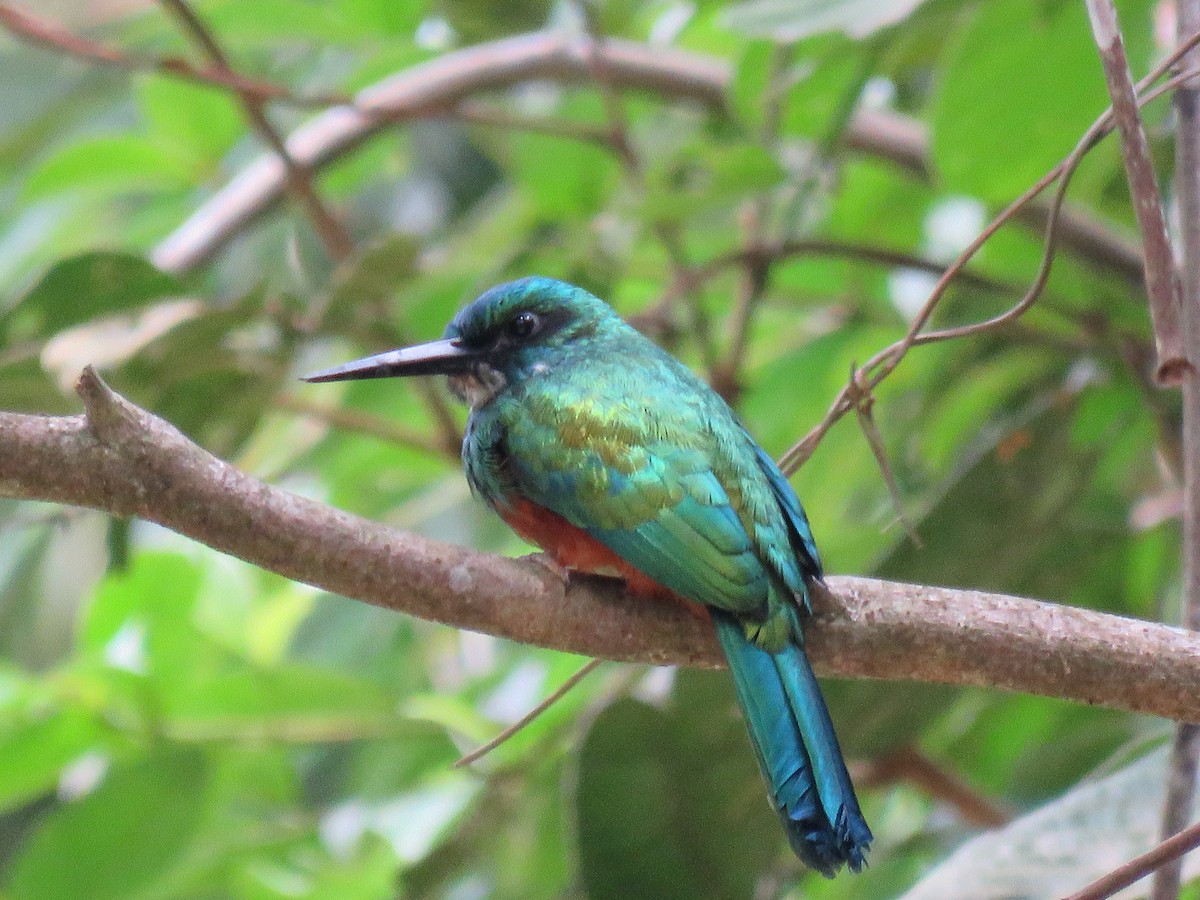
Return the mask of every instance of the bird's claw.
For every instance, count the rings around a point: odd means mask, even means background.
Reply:
[[[543,551],[522,556],[523,560],[536,564],[548,571],[560,580],[565,587],[569,585],[571,577],[571,571],[560,564],[551,556]]]

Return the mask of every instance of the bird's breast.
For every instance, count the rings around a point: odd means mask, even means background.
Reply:
[[[564,568],[586,573],[619,577],[625,580],[628,588],[634,593],[642,596],[677,599],[675,594],[638,570],[599,541],[557,514],[523,498],[514,498],[496,509],[509,527],[526,541],[542,549]]]

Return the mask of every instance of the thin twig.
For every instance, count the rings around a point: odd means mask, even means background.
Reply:
[[[282,136],[268,119],[263,98],[252,93],[238,93],[244,111],[251,125],[260,138],[265,141],[285,167],[288,188],[305,212],[330,258],[336,262],[344,261],[353,254],[354,248],[349,234],[317,194],[310,170],[295,159],[288,149]],[[208,57],[214,67],[221,72],[232,74],[234,70],[228,58],[211,32],[185,0],[159,0],[171,12],[187,35]]]
[[[1179,323],[1179,282],[1155,173],[1119,26],[1113,0],[1086,0],[1092,30],[1099,52],[1112,103],[1113,116],[1118,129],[1128,182],[1143,243],[1145,280],[1158,357],[1156,377],[1160,384],[1179,385],[1189,363],[1184,355]]]
[[[852,772],[856,784],[862,789],[893,784],[901,780],[920,788],[936,801],[948,804],[954,807],[964,822],[975,827],[996,828],[1009,823],[1013,817],[1011,812],[972,787],[915,748],[905,747],[886,754],[866,764],[855,766]]]
[[[911,253],[859,243],[819,238],[791,240],[754,247],[743,247],[724,253],[692,268],[688,274],[686,283],[673,282],[659,302],[636,317],[637,321],[653,324],[660,322],[667,314],[667,307],[683,290],[696,290],[729,269],[749,265],[751,256],[765,256],[770,258],[775,266],[795,257],[824,256],[848,259],[891,267],[906,268],[941,276],[947,269],[946,265]],[[997,293],[1018,290],[1016,286],[962,268],[955,278],[957,284]]]
[[[839,257],[893,267],[912,269],[940,276],[946,272],[946,265],[908,252],[859,243],[820,238],[807,238],[743,248],[722,254],[693,269],[693,277],[697,284],[701,284],[734,265],[750,265],[750,256],[766,256],[775,264],[799,256],[822,256]],[[956,274],[955,283],[989,291],[1010,290],[1012,285],[965,269]]]
[[[58,528],[66,525],[79,516],[81,511],[74,509],[54,508],[48,511],[36,510],[29,511],[25,514],[16,514],[0,520],[0,532],[40,528]]]
[[[851,383],[855,385],[855,390],[851,398],[860,426],[875,459],[892,501],[897,517],[914,545],[919,549],[923,549],[924,544],[914,524],[908,517],[904,511],[900,489],[888,457],[881,433],[873,415],[874,398],[861,379],[862,371],[852,364]]]
[[[5,4],[0,4],[0,25],[17,39],[44,49],[102,65],[133,72],[150,71],[211,87],[230,90],[242,95],[304,108],[321,108],[352,103],[350,95],[336,93],[298,94],[283,86],[222,69],[216,66],[194,66],[185,60],[173,57],[142,57],[130,55],[118,48],[77,35],[55,23],[40,19]]]
[[[1105,900],[1170,862],[1178,860],[1186,853],[1200,846],[1200,821],[1185,830],[1164,841],[1146,853],[1139,856],[1066,898],[1064,900]]]
[[[972,335],[1004,325],[1020,317],[1036,300],[1048,279],[1051,270],[1058,217],[1070,179],[1083,156],[1113,128],[1113,115],[1110,107],[1097,119],[1080,140],[1070,155],[1052,169],[999,214],[944,272],[903,338],[873,356],[862,368],[867,372],[866,385],[871,391],[890,374],[913,346]],[[929,320],[952,280],[981,247],[1026,204],[1057,180],[1059,184],[1052,202],[1045,235],[1043,253],[1034,282],[1019,302],[1002,314],[977,323],[922,334],[921,330]],[[849,398],[853,387],[849,384],[840,391],[823,420],[784,454],[780,466],[787,475],[794,472],[808,459],[830,428],[853,408]],[[1143,90],[1172,66],[1192,47],[1200,42],[1199,31],[1138,83],[1139,91]],[[1139,106],[1145,105],[1192,74],[1185,71],[1175,76],[1157,89],[1149,91],[1139,98]]]
[[[585,28],[584,53],[587,67],[603,104],[609,132],[609,144],[620,160],[628,178],[640,191],[645,192],[645,175],[641,161],[630,137],[625,106],[605,48],[605,43],[587,2],[577,2],[576,7]],[[682,240],[676,225],[662,220],[651,221],[651,231],[664,249],[672,272],[672,284],[681,288],[676,295],[687,299],[691,317],[692,330],[704,364],[711,372],[716,364],[716,350],[712,337],[711,322],[698,296],[691,288],[691,266]]]
[[[754,312],[767,288],[770,277],[773,258],[769,255],[755,252],[761,239],[761,224],[750,225],[745,248],[742,255],[743,261],[739,290],[729,323],[729,348],[726,358],[711,372],[710,381],[714,389],[728,401],[734,403],[740,390],[740,375],[748,343],[750,325]],[[748,215],[759,224],[764,212],[761,204],[753,203]]]
[[[1175,183],[1180,222],[1182,351],[1193,360],[1200,359],[1200,176],[1200,86],[1189,80],[1182,84],[1174,97],[1177,121]],[[1200,375],[1195,366],[1186,366],[1182,372],[1183,514],[1182,542],[1183,576],[1183,626],[1200,630]],[[1161,828],[1163,839],[1182,830],[1191,819],[1200,750],[1200,728],[1187,723],[1176,730],[1170,756],[1168,781]],[[1151,892],[1152,900],[1176,900],[1180,893],[1181,863],[1178,858],[1156,872]],[[1200,0],[1182,0],[1176,5],[1179,37],[1200,29]],[[1200,62],[1194,54],[1189,54],[1189,62]]]
[[[558,688],[541,702],[518,720],[504,729],[494,738],[459,759],[453,764],[454,768],[464,767],[472,764],[510,739],[530,724],[562,698],[591,672],[600,666],[605,660],[592,659],[573,674]]]
[[[724,359],[710,369],[710,384],[731,404],[735,402],[740,389],[741,372],[748,344],[751,321],[770,281],[773,258],[754,251],[765,242],[771,206],[769,193],[761,193],[746,202],[743,217],[743,245],[745,251],[737,298],[729,319],[728,350]],[[772,48],[768,81],[764,91],[762,123],[757,135],[759,145],[771,148],[777,141],[785,94],[780,82],[791,60],[792,48],[780,45]]]
[[[587,123],[541,116],[526,116],[488,104],[476,101],[464,101],[443,111],[429,110],[427,118],[449,118],[471,124],[494,127],[506,130],[523,131],[570,139],[607,147],[611,145],[611,134],[607,128]],[[421,114],[411,118],[421,118],[427,114]]]
[[[356,410],[319,404],[291,394],[277,395],[272,404],[273,408],[293,413],[324,422],[338,429],[367,435],[402,446],[439,456],[449,456],[454,459],[458,459],[457,449],[449,453],[443,443],[418,430]]]
[[[472,96],[539,79],[561,82],[595,81],[580,41],[557,30],[511,37],[454,51],[398,72],[356,93],[353,106],[330,109],[293,131],[287,140],[294,157],[315,170],[335,161],[391,124],[448,114]],[[200,207],[153,251],[154,262],[167,271],[186,272],[204,263],[259,217],[272,209],[286,190],[286,174],[272,155],[255,160]],[[726,61],[667,47],[647,45],[609,37],[600,49],[609,75],[622,89],[646,91],[677,102],[697,103],[719,115],[727,112],[726,94],[732,73]],[[843,138],[846,148],[886,159],[901,170],[928,181],[930,177],[927,134],[920,122],[893,112],[857,109]],[[1058,216],[1062,248],[1138,287],[1142,279],[1140,248],[1084,212],[1067,209]],[[1033,229],[1044,230],[1045,212],[1037,202],[1023,208],[1016,218]],[[596,141],[594,131],[584,128],[581,140]]]

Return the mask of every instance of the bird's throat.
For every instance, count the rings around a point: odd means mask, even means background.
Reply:
[[[487,363],[480,362],[475,364],[469,372],[448,376],[448,383],[452,393],[474,410],[486,406],[507,384],[507,380],[502,372]]]

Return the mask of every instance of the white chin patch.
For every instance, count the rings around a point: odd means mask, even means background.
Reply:
[[[500,371],[485,364],[478,364],[469,373],[449,376],[448,381],[451,391],[460,399],[468,404],[473,410],[488,404],[506,385],[506,379]]]

